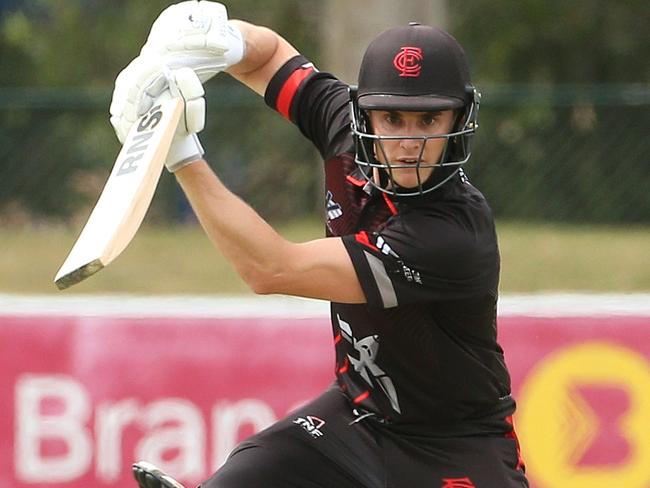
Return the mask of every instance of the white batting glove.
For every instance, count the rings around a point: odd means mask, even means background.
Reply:
[[[167,83],[164,74],[165,66],[158,58],[146,58],[139,56],[132,61],[119,74],[116,79],[110,107],[110,121],[114,128],[119,141],[123,143],[132,125],[138,118],[141,113],[145,113],[152,105],[153,100],[163,91]]]
[[[189,68],[171,70],[157,59],[147,59],[139,56],[129,64],[118,76],[110,109],[110,119],[119,140],[123,143],[132,125],[154,105],[172,97],[180,97],[184,99],[184,112],[165,163],[169,171],[173,172],[203,156],[204,151],[196,134],[205,128],[205,106],[204,91],[198,76]]]
[[[241,33],[228,19],[226,7],[220,3],[207,1],[191,0],[172,5],[163,11],[153,24],[147,40],[141,51],[142,56],[160,56],[164,63],[172,69],[188,67],[194,70],[203,83],[220,72],[241,61],[244,55],[245,44]]]
[[[156,104],[170,97],[183,98],[184,102],[184,111],[183,116],[172,141],[165,163],[166,168],[172,173],[202,158],[205,152],[197,135],[205,126],[205,103],[203,87],[197,75],[192,69],[186,67],[164,73],[169,86],[153,103]]]

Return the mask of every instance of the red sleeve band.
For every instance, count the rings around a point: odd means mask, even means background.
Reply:
[[[277,111],[288,120],[290,120],[290,110],[293,99],[302,81],[314,71],[314,67],[296,69],[287,79],[283,85],[278,95],[277,102]]]

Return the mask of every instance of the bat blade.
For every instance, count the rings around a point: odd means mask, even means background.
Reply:
[[[137,231],[148,209],[163,168],[173,137],[180,120],[184,103],[179,99],[171,99],[153,108],[133,125],[118,156],[104,188],[82,231],[65,261],[55,276],[54,282],[59,289],[63,290],[89,277],[109,264],[125,249]]]

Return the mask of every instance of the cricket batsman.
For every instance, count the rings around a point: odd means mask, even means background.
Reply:
[[[179,95],[186,100],[184,118],[166,162],[187,196],[207,235],[256,293],[293,295],[330,301],[334,346],[336,351],[335,382],[320,396],[274,425],[242,442],[218,471],[200,486],[207,488],[528,488],[512,418],[515,408],[503,352],[497,341],[497,304],[500,260],[493,216],[484,196],[470,183],[463,168],[471,157],[471,140],[477,128],[480,95],[472,83],[464,51],[451,35],[436,27],[411,23],[382,31],[368,46],[361,64],[357,87],[348,86],[331,74],[318,69],[282,37],[270,29],[227,18],[225,6],[209,1],[185,1],[165,9],[155,22],[140,55],[117,77],[110,118],[119,138],[123,138],[133,122],[159,100]],[[206,123],[202,84],[222,70],[256,92],[315,145],[324,161],[327,233],[324,238],[298,244],[286,241],[246,204],[228,190],[205,160],[197,134]],[[141,488],[174,487],[173,479],[150,466],[137,464],[133,470]]]

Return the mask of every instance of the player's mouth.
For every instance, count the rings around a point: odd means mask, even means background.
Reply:
[[[419,163],[421,164],[426,162],[417,158],[410,158],[404,157],[402,158],[398,158],[397,161],[399,164],[408,165],[415,165]]]

